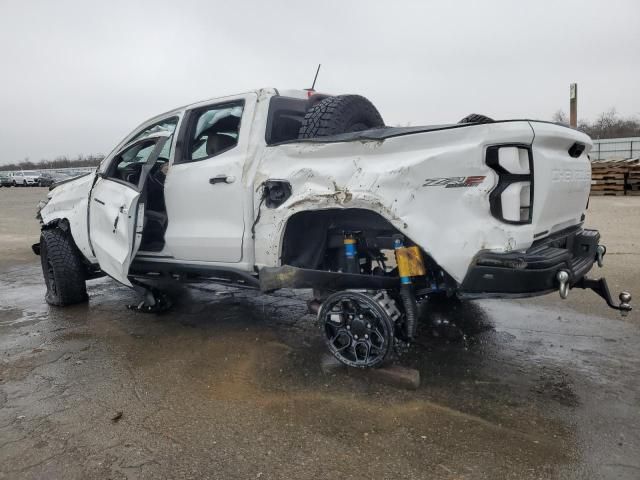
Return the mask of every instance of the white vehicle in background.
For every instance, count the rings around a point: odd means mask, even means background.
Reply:
[[[38,186],[38,180],[39,176],[36,172],[23,171],[18,172],[14,172],[9,175],[13,186]]]
[[[313,288],[317,299],[318,316],[329,350],[343,363],[361,368],[382,365],[398,339],[410,340],[416,336],[418,304],[433,298],[525,297],[557,291],[564,299],[572,288],[593,288],[614,310],[630,311],[630,295],[622,292],[619,305],[613,302],[604,279],[592,280],[585,277],[595,262],[601,265],[606,250],[597,231],[583,228],[590,188],[589,136],[554,123],[525,120],[496,121],[474,114],[455,124],[421,127],[386,127],[375,106],[359,95],[327,96],[312,91],[264,89],[181,107],[147,121],[130,134],[104,159],[97,171],[53,187],[38,213],[42,222],[41,242],[32,248],[41,258],[49,304],[63,306],[87,300],[85,280],[104,273],[145,295],[137,309],[154,312],[170,305],[160,286],[167,282],[225,282],[271,291],[281,288]]]

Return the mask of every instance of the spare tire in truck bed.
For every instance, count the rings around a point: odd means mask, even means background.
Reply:
[[[327,136],[376,128],[385,126],[381,115],[372,103],[364,97],[357,95],[341,95],[328,97],[317,103],[306,113],[299,131],[298,138],[302,139]]]
[[[459,124],[468,123],[493,123],[494,121],[493,119],[484,115],[478,114],[473,114],[473,113],[468,115],[462,119],[458,122]]]

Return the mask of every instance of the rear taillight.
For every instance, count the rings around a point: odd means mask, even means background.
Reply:
[[[486,162],[498,175],[498,183],[489,196],[491,212],[494,217],[504,222],[514,224],[524,224],[531,223],[533,203],[533,160],[530,146],[521,144],[505,144],[489,146],[486,151]]]

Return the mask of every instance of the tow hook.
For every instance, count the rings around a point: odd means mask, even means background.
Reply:
[[[568,296],[569,290],[569,279],[570,277],[568,272],[564,270],[560,270],[557,274],[556,277],[559,283],[559,293],[561,298],[565,300]]]
[[[606,247],[603,245],[598,245],[596,251],[596,258],[598,266],[598,267],[602,268],[603,266],[603,258],[606,253]]]

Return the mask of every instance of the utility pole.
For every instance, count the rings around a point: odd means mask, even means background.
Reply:
[[[577,83],[571,83],[570,86],[570,125],[573,129],[577,127],[577,89],[578,91]]]

